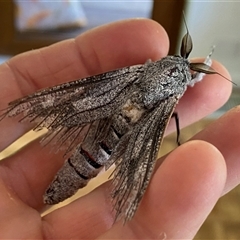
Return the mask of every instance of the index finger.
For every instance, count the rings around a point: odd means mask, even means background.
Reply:
[[[22,54],[15,57],[0,67],[0,83],[5,85],[2,89],[2,99],[5,103],[14,99],[33,92],[39,89],[55,85],[61,83],[96,74],[125,66],[136,64],[143,63],[148,59],[157,60],[168,54],[168,38],[163,28],[158,24],[152,20],[140,19],[132,19],[118,22],[93,29],[75,38],[60,42],[54,45]],[[11,88],[7,87],[11,84]],[[8,92],[4,91],[4,87]]]

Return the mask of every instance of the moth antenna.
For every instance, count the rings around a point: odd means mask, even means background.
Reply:
[[[188,58],[188,57],[192,50],[193,46],[191,37],[189,33],[188,27],[187,26],[184,12],[183,11],[183,16],[184,24],[186,28],[187,32],[184,36],[182,40],[181,48],[180,51],[180,55],[184,58]]]
[[[204,62],[205,63],[190,63],[190,69],[194,71],[198,72],[199,75],[204,74],[216,74],[222,77],[226,80],[230,82],[234,85],[237,86],[237,84],[230,79],[227,78],[223,75],[219,73],[211,67],[212,62],[211,57],[216,47],[216,45],[213,45],[210,52],[206,58]],[[195,78],[197,79],[197,78],[199,79],[195,81],[199,81],[201,80],[203,76],[199,76]]]
[[[216,71],[211,67],[205,63],[190,63],[190,69],[194,71],[199,73],[212,74],[216,74],[222,77],[236,86],[238,85],[220,73]]]
[[[189,32],[188,26],[187,26],[185,13],[186,12],[182,11],[183,15],[183,19],[185,27],[186,27],[187,33],[188,34],[190,35]]]
[[[237,84],[230,79],[229,79],[223,75],[215,71],[216,73],[217,74],[222,77],[226,80],[232,83],[233,85],[238,86]]]

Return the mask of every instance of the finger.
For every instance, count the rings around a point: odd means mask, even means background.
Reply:
[[[192,239],[195,234],[212,209],[216,202],[220,196],[224,186],[226,178],[226,168],[224,160],[222,156],[216,148],[206,142],[196,141],[192,141],[181,146],[171,153],[157,171],[154,176],[138,211],[133,220],[128,223],[123,227],[122,222],[118,222],[108,231],[99,238],[102,239],[108,239],[119,238],[136,239],[140,238],[145,239],[155,239],[159,238],[166,239]]]
[[[3,99],[6,103],[18,97],[21,97],[42,88],[100,73],[125,66],[143,63],[148,59],[157,60],[167,55],[168,49],[168,39],[165,31],[159,24],[151,20],[143,19],[131,19],[110,24],[99,27],[85,33],[75,38],[60,42],[51,46],[20,54],[1,66],[1,81],[5,83],[2,91],[4,95]],[[8,92],[4,92],[5,88],[7,88]]]
[[[111,203],[110,198],[110,193],[109,184],[105,183],[90,193],[86,195],[66,206],[60,208],[54,211],[43,217],[43,228],[44,234],[47,239],[95,239],[101,234],[112,227],[114,217],[113,215]]]
[[[168,48],[168,40],[165,32],[161,26],[152,20],[140,20],[130,20],[104,26],[93,30],[80,36],[75,40],[70,40],[62,42],[41,50],[32,51],[14,58],[7,64],[0,67],[1,81],[8,79],[8,84],[4,83],[1,88],[4,100],[8,101],[12,98],[34,91],[38,88],[79,77],[83,77],[89,74],[93,74],[102,71],[123,66],[123,64],[130,65],[145,61],[150,58],[155,60],[166,55]],[[19,196],[23,201],[36,208],[42,207],[42,195],[51,180],[63,161],[62,156],[50,154],[48,149],[41,149],[38,143],[33,143],[30,148],[24,149],[21,154],[8,159],[1,163],[5,173],[3,176],[6,182]],[[26,125],[13,123],[12,119],[7,119],[5,122],[1,122],[2,130],[1,146],[3,147],[17,137],[19,133],[24,132]]]
[[[227,179],[225,187],[223,193],[224,194],[232,189],[240,183],[240,160],[239,162],[240,156],[240,145],[239,141],[240,135],[240,126],[239,122],[240,116],[240,106],[234,108],[208,126],[203,130],[194,136],[193,139],[197,139],[206,141],[212,144],[221,152],[224,157],[226,161],[227,169]]]
[[[219,108],[229,99],[231,92],[232,88],[232,84],[228,81],[219,75],[214,74],[212,75],[205,75],[202,81],[198,83],[196,83],[193,87],[189,87],[186,92],[181,99],[175,110],[178,114],[179,119],[180,123],[180,129],[208,115],[213,112]],[[224,76],[230,80],[231,78],[227,70],[218,62],[214,61],[212,66],[216,71]],[[173,118],[166,132],[169,133],[176,130],[176,125]],[[203,59],[199,59],[198,62],[203,61]]]
[[[38,212],[30,208],[25,204],[21,201],[20,201],[18,197],[7,188],[4,183],[0,179],[0,207],[1,211],[0,226],[1,231],[0,232],[0,239],[42,239],[41,217]]]

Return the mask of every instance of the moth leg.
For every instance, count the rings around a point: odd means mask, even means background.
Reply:
[[[178,145],[179,147],[181,144],[179,138],[180,140],[180,129],[179,120],[178,113],[176,112],[174,112],[171,117],[172,118],[176,119],[175,120],[176,125],[176,129],[177,133],[176,142]]]

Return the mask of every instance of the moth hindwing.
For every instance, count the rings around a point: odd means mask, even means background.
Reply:
[[[158,150],[161,144],[165,130],[177,104],[189,85],[193,86],[200,79],[198,73],[217,73],[204,63],[190,63],[187,58],[192,48],[191,36],[187,33],[183,38],[180,56],[168,56],[156,62],[147,62],[142,65],[131,66],[59,85],[54,87],[41,90],[20,99],[11,102],[1,117],[23,115],[22,119],[36,122],[35,129],[46,127],[49,131],[42,141],[46,143],[52,142],[56,149],[65,149],[64,156],[66,160],[63,166],[59,171],[46,191],[44,197],[44,203],[49,204],[55,204],[62,201],[71,196],[80,188],[86,186],[89,180],[97,175],[104,166],[107,170],[114,163],[116,166],[112,183],[112,199],[117,218],[122,218],[126,221],[132,218],[138,206],[149,183],[154,167]],[[196,71],[193,76],[190,70]]]

